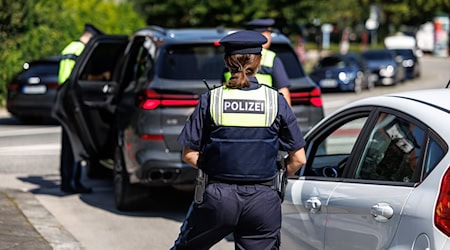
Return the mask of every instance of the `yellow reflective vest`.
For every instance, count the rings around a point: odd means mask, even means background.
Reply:
[[[228,88],[224,86],[211,90],[210,114],[214,122],[217,126],[254,127],[270,127],[275,120],[278,110],[278,91],[262,85],[259,88],[251,90],[244,90]]]
[[[58,84],[60,85],[64,83],[69,77],[76,62],[76,60],[80,54],[81,54],[85,47],[85,44],[80,41],[74,41],[67,45],[61,53],[62,57],[60,61],[59,71],[58,76]]]

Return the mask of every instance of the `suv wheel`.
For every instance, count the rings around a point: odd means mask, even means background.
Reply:
[[[148,191],[146,188],[136,185],[130,184],[129,179],[129,175],[126,169],[122,151],[122,148],[118,145],[115,151],[114,174],[114,194],[115,202],[117,209],[123,211],[127,211],[136,209],[141,201],[148,197]]]

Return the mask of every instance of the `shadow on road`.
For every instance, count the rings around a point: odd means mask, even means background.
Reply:
[[[140,217],[160,217],[180,222],[182,222],[190,205],[193,198],[193,193],[176,190],[169,188],[153,188],[149,189],[148,197],[144,198],[132,211],[120,211],[115,207],[113,189],[113,184],[112,179],[108,178],[98,179],[85,179],[83,183],[93,188],[93,192],[89,194],[66,194],[60,190],[60,176],[55,174],[53,175],[19,177],[18,180],[36,185],[37,187],[28,191],[34,194],[62,197],[69,195],[78,195],[81,201],[88,205],[116,214],[120,215]]]

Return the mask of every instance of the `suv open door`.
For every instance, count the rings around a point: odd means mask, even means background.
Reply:
[[[128,36],[105,35],[92,38],[79,58],[67,82],[59,88],[57,95],[53,114],[67,132],[73,149],[75,160],[88,162],[88,175],[92,177],[100,175],[105,168],[101,167],[101,160],[113,159],[115,142],[114,113],[116,106],[115,100],[120,91],[120,83],[115,76],[120,74],[121,67],[118,66],[128,43]]]

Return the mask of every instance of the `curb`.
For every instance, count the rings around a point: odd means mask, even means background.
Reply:
[[[18,190],[8,189],[0,190],[0,214],[2,215],[0,221],[0,229],[4,226],[10,231],[0,234],[0,243],[9,245],[11,249],[43,249],[66,250],[85,250],[71,233],[66,230],[46,208],[42,206],[38,200],[31,193]],[[4,197],[7,199],[2,199]]]

